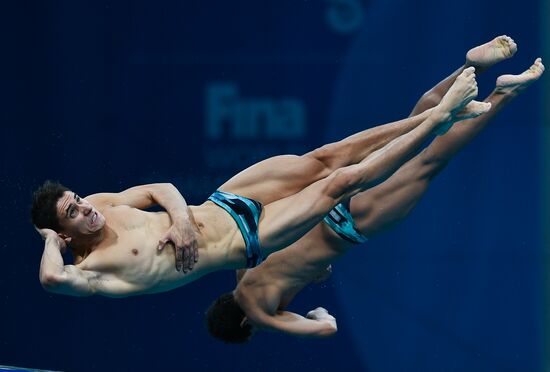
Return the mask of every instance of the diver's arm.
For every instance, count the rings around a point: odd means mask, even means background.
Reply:
[[[140,288],[119,278],[114,275],[106,274],[89,270],[83,270],[73,265],[64,265],[63,258],[61,253],[66,247],[66,242],[57,235],[53,230],[47,229],[37,229],[45,240],[45,246],[41,261],[39,277],[41,283],[44,289],[50,292],[67,295],[76,296],[89,296],[95,294],[99,294],[110,297],[122,297],[142,292]]]
[[[189,213],[186,201],[174,185],[170,183],[157,183],[132,187],[119,193],[104,193],[96,194],[86,197],[93,204],[95,202],[106,203],[114,206],[119,205],[126,205],[140,209],[145,209],[154,205],[158,205],[165,209],[171,218],[172,224],[170,228],[160,240],[158,248],[162,250],[169,241],[175,245],[176,261],[176,269],[186,271],[193,268],[194,264],[198,261],[198,245],[195,233],[193,229],[192,218]]]
[[[337,332],[337,328],[336,319],[332,316],[323,308],[318,308],[311,311],[304,317],[298,314],[286,311],[279,311],[275,316],[267,317],[261,322],[266,329],[277,331],[300,337],[307,337],[318,338],[331,336]]]
[[[40,266],[39,278],[42,285],[47,291],[63,294],[78,296],[88,296],[93,294],[93,290],[89,283],[89,278],[94,273],[86,273],[72,265],[64,265],[63,258],[60,252],[66,248],[66,242],[58,236],[53,230],[47,229],[41,229],[39,232],[45,240],[45,245]]]
[[[159,242],[158,250],[162,250],[168,242],[174,243],[176,256],[175,262],[176,270],[186,272],[193,269],[194,264],[198,261],[198,245],[188,209],[186,201],[174,185],[170,184],[155,184],[151,189],[151,194],[154,200],[167,211],[170,216],[172,221],[172,225],[163,238]]]
[[[135,186],[118,193],[101,193],[90,195],[86,197],[92,204],[99,203],[109,204],[113,206],[122,205],[126,205],[140,209],[145,209],[155,205],[159,205],[165,209],[173,220],[177,219],[188,220],[189,216],[187,204],[185,200],[174,185],[170,183],[156,183],[151,184]]]
[[[174,243],[176,256],[175,262],[176,266],[176,270],[186,272],[193,269],[194,264],[198,261],[198,245],[191,221],[191,217],[188,212],[188,207],[186,201],[174,185],[167,183],[162,184],[157,184],[149,185],[149,191],[154,201],[166,210],[171,217],[172,225],[161,240],[159,242],[159,251],[163,249],[168,242]]]

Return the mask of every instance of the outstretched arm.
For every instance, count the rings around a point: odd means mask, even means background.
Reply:
[[[162,250],[169,241],[174,244],[176,253],[176,269],[185,271],[192,269],[194,265],[198,260],[198,246],[188,210],[187,203],[176,187],[169,183],[160,183],[137,186],[118,193],[103,193],[91,195],[87,199],[92,202],[96,200],[105,203],[113,205],[126,205],[141,209],[145,209],[155,205],[158,205],[165,209],[170,216],[172,223],[171,227],[159,242],[159,250]]]
[[[280,311],[275,316],[267,317],[262,322],[265,329],[282,332],[288,334],[300,337],[307,337],[318,338],[330,336],[337,332],[337,328],[336,319],[323,308],[320,307],[311,311],[304,317],[298,314],[286,311]]]

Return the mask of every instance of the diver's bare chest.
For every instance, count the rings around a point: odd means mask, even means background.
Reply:
[[[119,216],[106,215],[108,235],[104,241],[93,250],[82,262],[82,266],[86,266],[88,269],[105,270],[103,269],[115,270],[147,263],[153,259],[157,252],[156,248],[160,237],[148,219],[141,216],[128,216],[128,214],[123,214]]]
[[[141,268],[150,265],[154,260],[157,254],[156,243],[159,240],[148,238],[142,234],[133,234],[121,233],[115,242],[98,246],[79,265],[82,269],[95,270],[106,272],[115,272],[124,271]]]

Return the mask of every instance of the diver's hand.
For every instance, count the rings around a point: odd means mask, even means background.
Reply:
[[[306,318],[317,321],[321,322],[325,322],[329,324],[336,330],[337,330],[337,325],[335,317],[334,317],[330,314],[328,312],[325,308],[319,307],[309,312],[308,312],[306,316]]]
[[[198,245],[195,233],[190,222],[179,222],[173,224],[162,239],[159,242],[158,250],[162,251],[166,245],[170,242],[174,245],[175,249],[176,263],[176,270],[186,272],[193,269],[194,265],[198,260]]]
[[[45,241],[49,240],[55,242],[58,246],[61,253],[65,253],[67,245],[71,242],[71,237],[63,238],[57,233],[54,230],[46,228],[41,229],[35,226],[35,229],[41,236]]]
[[[330,314],[328,312],[325,308],[321,307],[319,307],[313,310],[312,310],[307,313],[306,318],[314,320],[334,320],[335,322],[335,318]]]

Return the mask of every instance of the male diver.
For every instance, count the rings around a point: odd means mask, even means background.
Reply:
[[[402,220],[418,202],[427,189],[431,181],[448,163],[454,155],[481,131],[495,114],[532,83],[540,77],[544,70],[541,59],[537,58],[532,66],[520,75],[503,75],[498,78],[494,90],[485,101],[492,104],[491,109],[483,115],[455,125],[445,135],[438,137],[426,148],[396,171],[389,179],[377,186],[360,193],[335,208],[324,218],[324,222],[318,225],[291,246],[271,255],[257,268],[238,271],[237,276],[238,285],[233,291],[220,296],[206,312],[208,331],[214,336],[226,342],[238,343],[248,341],[255,332],[260,329],[283,332],[292,335],[304,337],[324,337],[334,334],[337,330],[336,319],[320,306],[304,316],[285,310],[292,300],[306,285],[330,274],[330,264],[358,244],[365,242],[367,238]],[[469,66],[475,66],[477,71],[482,71],[499,61],[512,56],[517,51],[514,41],[504,35],[468,52],[465,65],[430,90],[419,100],[411,115],[416,115],[438,103],[459,74]],[[307,165],[304,161],[303,172],[307,174]]]
[[[438,105],[413,117],[362,132],[336,143],[329,144],[302,156],[280,156],[265,160],[243,171],[224,184],[202,205],[189,207],[188,212],[182,196],[171,185],[148,185],[135,187],[119,193],[99,193],[82,198],[58,183],[47,183],[33,196],[32,220],[45,241],[39,277],[44,288],[51,292],[76,296],[100,295],[116,297],[163,292],[182,286],[212,271],[253,267],[261,262],[264,256],[291,244],[320,222],[330,210],[344,200],[385,180],[417,150],[431,134],[447,130],[454,122],[480,115],[490,109],[490,104],[472,101],[477,94],[474,67],[463,71]],[[189,223],[193,230],[200,258],[195,264],[196,254],[192,251],[186,255],[185,268],[195,267],[188,273],[174,269],[174,258],[168,251],[157,249],[159,240],[178,240],[175,246],[183,246],[182,227]],[[73,265],[64,265],[62,254],[68,242],[75,259]],[[166,208],[166,212],[149,212],[142,210],[156,203]]]

